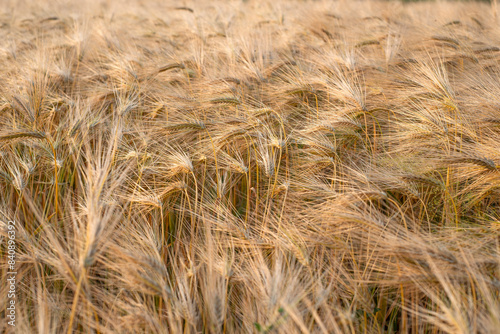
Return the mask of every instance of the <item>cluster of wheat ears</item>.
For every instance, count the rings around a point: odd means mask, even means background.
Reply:
[[[0,250],[0,333],[498,333],[500,325],[500,27],[494,6],[484,3],[423,3],[328,1],[248,1],[176,3],[113,0],[101,2],[36,2],[4,1],[0,16],[0,227],[2,242]],[[7,221],[16,221],[17,269],[16,328],[4,322],[7,300]]]

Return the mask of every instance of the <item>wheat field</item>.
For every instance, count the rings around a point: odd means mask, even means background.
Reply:
[[[273,0],[223,1],[4,1],[0,9],[0,317],[1,333],[500,333],[500,23],[495,2],[297,1]],[[15,299],[8,296],[13,287],[7,280],[15,268]],[[15,300],[15,322],[6,308]],[[15,260],[8,256],[15,247]]]

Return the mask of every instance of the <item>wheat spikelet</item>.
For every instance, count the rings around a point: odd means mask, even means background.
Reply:
[[[356,48],[360,48],[366,46],[376,45],[380,45],[380,41],[376,40],[367,40],[360,42],[355,45]]]
[[[500,125],[500,119],[494,118],[487,118],[483,120],[486,122],[491,123],[496,125]]]
[[[9,140],[21,138],[26,138],[45,139],[47,135],[43,132],[33,131],[13,131],[15,132],[1,133],[0,134],[0,140]]]
[[[359,124],[353,121],[347,120],[341,120],[333,122],[333,126],[336,128],[341,129],[343,128],[353,130],[361,130],[362,128],[363,127]]]
[[[171,124],[164,127],[165,130],[170,131],[194,130],[202,130],[206,129],[206,127],[205,123],[198,121],[192,121],[190,122],[181,123],[175,124]]]
[[[382,191],[363,191],[361,192],[357,192],[351,195],[353,196],[353,197],[363,201],[367,201],[383,199],[387,198],[387,193]]]
[[[294,95],[313,94],[317,94],[317,91],[314,89],[310,87],[301,87],[292,89],[286,91],[285,94],[290,95]]]
[[[187,189],[189,187],[188,186],[185,182],[181,181],[177,181],[164,188],[159,189],[158,192],[158,196],[161,200],[165,200],[171,195],[177,192],[183,191]]]
[[[489,52],[496,52],[500,51],[500,48],[495,46],[487,46],[474,50],[474,52],[479,54]]]
[[[457,40],[450,37],[439,35],[435,35],[431,37],[433,41],[434,40],[442,42],[446,42],[446,45],[452,45],[456,46],[453,48],[455,48],[461,45],[460,44]]]
[[[288,67],[295,66],[298,64],[294,61],[285,61],[271,67],[267,69],[266,68],[265,74],[266,76],[270,76],[274,74],[275,72],[282,71]]]
[[[210,102],[216,104],[231,104],[236,105],[241,104],[241,101],[239,99],[232,97],[220,97],[222,98],[211,99]]]
[[[290,184],[288,183],[284,183],[273,189],[272,194],[271,192],[271,197],[273,198],[280,194],[289,190]]]
[[[249,129],[242,128],[238,128],[236,129],[232,129],[232,130],[221,135],[217,138],[215,140],[219,149],[226,144],[235,137],[236,137],[247,134]]]
[[[194,13],[194,10],[193,9],[189,7],[185,7],[181,6],[182,7],[175,7],[175,10],[183,11],[187,11],[191,13]]]
[[[184,152],[179,151],[175,151],[169,155],[168,171],[168,175],[173,176],[180,174],[184,174],[189,173],[193,171],[193,165],[191,160],[189,156]]]
[[[161,67],[156,71],[159,73],[164,72],[173,69],[185,69],[185,65],[182,63],[172,63]]]
[[[229,169],[234,171],[238,173],[244,174],[248,172],[248,168],[242,161],[241,157],[238,157],[238,159],[236,159],[231,156],[223,151],[218,151],[221,156],[218,161],[222,163]]]
[[[455,21],[451,21],[443,25],[443,27],[447,27],[451,26],[460,25],[462,24],[460,20],[453,20]]]
[[[260,108],[262,109],[257,109],[252,111],[252,116],[256,118],[264,116],[267,116],[272,114],[276,112],[275,111],[269,108]]]
[[[433,186],[441,186],[441,184],[437,181],[433,179],[416,175],[412,175],[408,174],[401,177],[401,179],[405,180],[406,181],[424,184],[427,184]]]
[[[20,100],[20,98],[16,96],[15,96],[12,98],[14,103],[11,103],[11,106],[20,112],[26,114],[30,119],[33,123],[35,121],[35,117],[34,112],[32,112],[30,108],[28,108],[24,102]]]
[[[225,123],[223,124],[232,125],[245,125],[249,122],[247,120],[242,118],[238,118],[230,119],[229,118],[223,122]]]
[[[327,154],[331,156],[335,156],[337,151],[336,146],[332,145],[327,142],[311,139],[300,139],[297,143],[301,145],[303,145],[315,148],[327,153]]]
[[[225,82],[231,82],[237,85],[240,85],[241,84],[241,80],[237,78],[233,77],[226,77],[222,79]]]
[[[291,250],[296,259],[304,266],[309,266],[309,261],[306,255],[306,253],[303,249],[299,247],[294,245],[295,246],[291,247]]]
[[[486,158],[476,157],[463,157],[461,158],[454,158],[449,160],[450,163],[456,163],[460,164],[463,163],[467,163],[477,165],[485,168],[492,171],[496,171],[498,170],[496,164],[491,160]]]

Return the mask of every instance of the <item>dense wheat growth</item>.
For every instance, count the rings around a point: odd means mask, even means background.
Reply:
[[[448,2],[423,3],[271,0],[182,2],[105,0],[101,1],[2,1],[0,17],[0,273],[0,333],[499,333],[500,324],[500,25],[495,4]],[[16,299],[15,328],[8,323],[9,222],[16,221]]]

